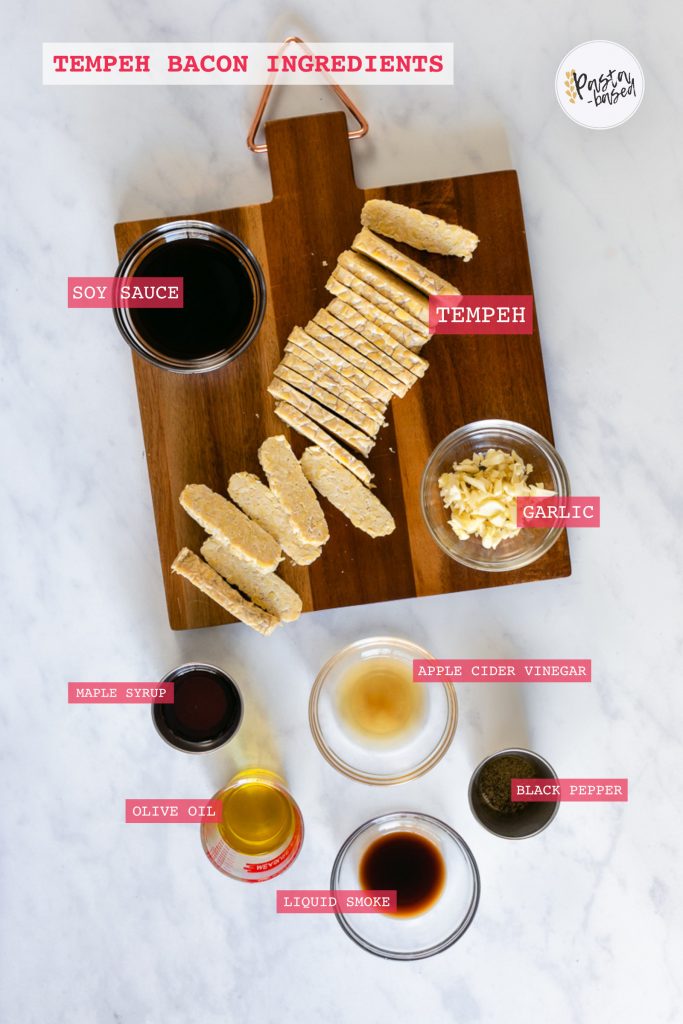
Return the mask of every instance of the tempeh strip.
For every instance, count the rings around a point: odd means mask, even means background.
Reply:
[[[428,362],[423,358],[392,337],[376,323],[369,322],[365,316],[351,306],[339,299],[333,299],[328,308],[333,315],[364,336],[398,364],[404,373],[411,373],[418,377],[422,377],[428,368]]]
[[[201,547],[201,554],[209,565],[233,586],[237,588],[253,602],[283,622],[292,622],[299,618],[302,610],[302,601],[298,594],[282,579],[276,573],[260,574],[214,538],[208,538]]]
[[[306,331],[297,327],[290,334],[286,351],[293,346],[295,351],[308,361],[316,364],[321,362],[330,366],[346,378],[356,384],[373,397],[388,404],[393,395],[392,391],[381,384],[374,378],[370,377],[362,370],[339,353],[328,347]]]
[[[454,285],[430,271],[421,264],[411,259],[377,236],[367,228],[363,228],[353,241],[352,248],[380,264],[428,295],[459,294],[458,290]]]
[[[470,261],[479,241],[477,235],[457,224],[449,223],[442,219],[413,208],[386,200],[374,199],[366,201],[361,213],[361,224],[375,232],[416,248],[434,253],[461,257],[465,263]]]
[[[326,329],[383,369],[399,378],[404,395],[417,380],[417,376],[396,362],[391,355],[384,351],[359,332],[348,323],[331,314],[329,310],[321,310],[317,316]],[[349,307],[351,313],[355,312]]]
[[[269,635],[280,623],[279,618],[243,598],[239,592],[228,584],[221,576],[198,556],[187,548],[182,548],[171,566],[172,571],[182,576],[203,593],[217,603],[236,618],[263,635]]]
[[[381,422],[384,418],[384,412],[385,406],[380,402],[351,382],[346,380],[336,371],[322,364],[316,367],[291,352],[286,352],[282,360],[282,364],[296,371],[340,397],[350,404],[354,404],[366,415]]]
[[[268,386],[268,391],[275,397],[280,397],[273,388],[278,388],[278,380],[287,384],[319,402],[320,404],[342,416],[370,436],[375,437],[383,425],[383,420],[368,416],[361,412],[353,405],[348,403],[329,391],[322,388],[301,374],[281,364],[276,368],[273,380]]]
[[[428,298],[418,290],[370,259],[351,250],[345,250],[338,258],[339,264],[402,308],[429,326],[429,305]]]
[[[304,452],[300,461],[305,474],[314,487],[357,527],[373,537],[386,536],[394,531],[395,523],[391,514],[382,504],[377,497],[365,487],[346,469],[337,463],[318,447],[308,447]]]
[[[305,544],[295,533],[288,515],[270,489],[254,474],[243,472],[232,474],[228,483],[228,492],[231,498],[241,509],[279,542],[284,552],[298,565],[309,565],[320,556],[322,549],[320,545]]]
[[[285,403],[278,403],[275,408],[276,415],[291,427],[325,450],[329,455],[347,469],[366,485],[370,486],[374,475],[370,471],[367,466],[340,445],[321,428],[297,409]]]
[[[344,285],[333,275],[328,281],[326,287],[334,296],[356,311],[361,316],[371,323],[385,331],[392,339],[403,346],[413,354],[427,341],[423,336],[385,313],[362,296]]]
[[[258,457],[266,475],[271,489],[289,516],[293,527],[298,536],[309,544],[324,544],[329,537],[329,531],[324,515],[313,490],[305,477],[288,441],[284,435],[273,435],[264,441],[258,451]]]
[[[281,386],[277,396],[271,388],[271,394],[297,409],[331,433],[335,434],[342,440],[365,456],[369,455],[375,444],[374,440],[313,400],[291,388],[283,382],[279,382]]]
[[[431,337],[428,325],[392,300],[384,295],[374,287],[364,281],[354,273],[338,263],[329,280],[328,285],[333,280],[351,290],[400,323],[422,337],[424,342]]]
[[[407,391],[406,386],[396,377],[375,363],[354,346],[343,339],[340,331],[332,329],[342,327],[326,310],[320,310],[306,326],[306,332],[322,344],[342,356],[372,379],[379,383],[388,390],[399,397],[403,397]]]
[[[180,496],[180,504],[190,516],[209,533],[231,548],[238,556],[251,563],[261,572],[270,572],[276,568],[281,558],[280,546],[274,538],[223,496],[214,492],[204,484],[189,484],[183,490]]]

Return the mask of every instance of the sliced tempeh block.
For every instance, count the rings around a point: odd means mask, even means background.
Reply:
[[[385,331],[389,336],[408,350],[414,352],[422,346],[426,339],[422,336],[382,311],[356,292],[340,283],[333,275],[327,282],[326,287],[335,297],[349,306],[371,323]]]
[[[280,623],[280,619],[249,601],[245,600],[239,592],[228,584],[221,576],[198,556],[187,548],[182,548],[171,566],[172,571],[180,575],[238,619],[263,635],[269,635]]]
[[[387,404],[393,396],[393,392],[375,379],[370,377],[366,373],[333,349],[329,348],[312,334],[296,326],[289,336],[287,351],[292,344],[306,360],[315,364],[321,362],[330,366],[346,378],[352,381],[373,397]]]
[[[377,399],[365,392],[352,382],[347,380],[336,371],[322,363],[316,368],[305,360],[291,352],[286,352],[282,360],[282,364],[306,377],[317,384],[337,395],[350,404],[356,405],[364,414],[383,424],[385,406]]]
[[[297,565],[309,565],[320,556],[323,548],[319,545],[306,544],[295,534],[289,517],[271,490],[254,474],[243,472],[233,474],[228,483],[228,492],[233,501],[248,515],[279,542],[283,550]]]
[[[332,314],[362,335],[389,356],[407,372],[419,377],[423,376],[428,368],[427,361],[392,337],[378,324],[370,322],[357,310],[340,299],[333,299],[328,308]]]
[[[367,457],[376,442],[370,437],[316,402],[292,388],[283,382],[279,382],[278,394],[270,387],[270,393],[284,402],[297,409],[331,433],[335,434],[346,443]]]
[[[385,343],[375,330],[376,342],[357,331],[356,327],[365,326],[356,310],[339,299],[333,299],[328,309],[321,310],[330,331],[361,352],[392,374],[399,375],[409,388],[423,375],[428,364],[423,358],[387,336],[386,348],[382,347]],[[396,353],[403,359],[419,359],[414,372],[397,360],[389,349],[401,349]],[[335,315],[330,311],[335,308]]]
[[[332,350],[320,345],[323,350],[318,356],[312,346],[303,346],[301,335],[297,341],[289,340],[285,347],[285,354],[291,354],[303,360],[314,368],[319,369],[321,366],[335,371],[347,381],[366,391],[368,396],[382,403],[383,412],[393,397],[392,392],[388,392],[388,398],[381,397],[388,391],[373,379],[368,377],[354,365],[343,365],[341,359]]]
[[[353,273],[364,282],[373,287],[383,295],[429,326],[429,300],[424,294],[372,260],[351,250],[345,250],[338,258],[338,264]]]
[[[183,489],[179,501],[184,510],[209,533],[231,548],[237,556],[249,562],[262,572],[270,572],[276,568],[281,558],[280,546],[274,538],[229,501],[203,484],[189,484]]]
[[[346,450],[320,427],[297,409],[285,403],[277,403],[275,409],[275,414],[291,427],[325,450],[331,457],[349,470],[369,487],[374,476],[370,471],[367,466]]]
[[[305,477],[297,459],[284,435],[273,435],[264,441],[258,451],[259,460],[268,479],[271,489],[289,516],[296,534],[308,544],[323,544],[329,539],[329,531],[324,515],[313,490]]]
[[[274,371],[275,375],[267,390],[276,398],[283,396],[277,394],[278,382],[283,382],[297,389],[302,393],[314,399],[324,406],[340,415],[361,429],[370,436],[375,437],[383,425],[383,421],[368,416],[336,395],[322,388],[304,376],[281,364]]]
[[[366,202],[361,213],[361,224],[375,232],[416,248],[435,253],[458,256],[468,263],[480,240],[474,233],[458,225],[450,223],[420,210],[385,200],[374,199]]]
[[[400,364],[390,355],[353,328],[350,324],[332,315],[328,309],[320,311],[317,315],[320,319],[320,323],[325,323],[327,329],[332,333],[382,368],[399,379],[402,389],[401,398],[405,393],[417,380],[417,376]],[[351,307],[347,307],[350,312],[346,318],[356,323],[355,312]],[[340,301],[334,300],[335,304]]]
[[[238,558],[215,538],[210,538],[205,541],[200,550],[207,563],[226,580],[240,591],[254,603],[284,622],[292,622],[299,618],[302,610],[302,602],[299,596],[287,583],[274,573],[263,574],[259,573],[242,560]]]
[[[308,447],[302,455],[301,462],[304,473],[316,489],[325,497],[357,527],[373,537],[385,536],[393,532],[396,525],[391,514],[382,504],[379,499],[342,466],[337,463],[318,447]]]
[[[352,246],[354,250],[367,256],[428,295],[453,294],[460,294],[458,289],[449,282],[430,271],[425,267],[408,257],[364,227],[353,241]]]
[[[406,386],[398,379],[361,353],[357,348],[343,340],[339,331],[334,332],[331,328],[342,326],[325,310],[320,310],[312,321],[306,325],[306,332],[328,348],[342,356],[373,380],[391,393],[403,397],[407,390]]]
[[[421,336],[424,342],[431,337],[428,325],[379,291],[339,263],[328,280],[328,286],[333,280],[359,295],[391,317]],[[422,299],[421,293],[415,292]],[[363,258],[357,255],[357,259]]]

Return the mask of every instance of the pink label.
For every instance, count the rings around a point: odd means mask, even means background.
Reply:
[[[437,295],[429,298],[429,326],[432,334],[479,335],[509,335],[533,333],[533,295]]]
[[[517,517],[515,522],[518,527],[534,528],[569,527],[600,527],[600,497],[574,497],[560,498],[552,496],[550,497],[517,497],[516,502]]]
[[[183,277],[68,277],[68,308],[183,308]]]
[[[172,704],[174,700],[174,682],[157,683],[141,682],[128,683],[118,682],[68,682],[68,704]]]
[[[628,802],[628,778],[566,778],[562,779],[511,779],[511,797],[512,801],[537,802]]]
[[[388,913],[396,910],[397,897],[396,890],[278,890],[276,894],[276,909],[278,914],[313,914],[341,912],[345,914]]]
[[[460,659],[413,659],[413,682],[442,682],[446,681],[473,682],[510,682],[514,683],[553,682],[587,683],[592,681],[591,659],[486,659],[482,660]]]
[[[195,823],[207,820],[220,820],[222,815],[222,804],[220,800],[203,799],[197,800],[188,799],[164,800],[145,799],[139,800],[131,799],[125,801],[125,823],[132,823],[144,822],[149,823],[166,822]]]

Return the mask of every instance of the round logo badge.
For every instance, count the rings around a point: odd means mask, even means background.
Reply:
[[[644,76],[640,64],[631,52],[619,44],[604,40],[592,40],[579,45],[570,51],[559,65],[556,75],[555,86],[557,99],[562,109],[570,119],[583,126],[592,129],[606,129],[616,127],[629,119],[639,107],[644,93]]]

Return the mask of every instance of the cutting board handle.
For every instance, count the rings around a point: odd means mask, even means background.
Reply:
[[[318,181],[322,178],[333,177],[341,208],[351,192],[361,194],[355,182],[345,114],[341,111],[322,114],[276,120],[265,123],[265,131],[274,200],[291,192],[302,192],[302,183]]]
[[[368,123],[363,115],[348,95],[329,73],[323,72],[329,87],[337,96],[341,102],[358,123],[358,128],[348,132],[348,139],[362,138],[369,130]],[[247,137],[247,147],[257,153],[268,152],[268,144],[259,144],[256,140],[259,127],[275,85],[274,81],[269,81],[263,91]],[[290,36],[285,39],[279,54],[281,54],[293,43],[297,44],[310,58],[315,56],[309,45],[302,38],[295,36]]]

